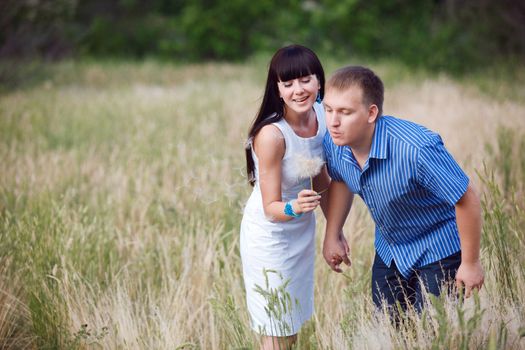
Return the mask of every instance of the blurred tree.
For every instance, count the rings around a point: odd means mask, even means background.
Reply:
[[[71,42],[66,34],[66,30],[75,13],[77,0],[55,0],[51,1],[25,0],[3,0],[0,4],[0,56],[20,57],[27,56],[41,56],[52,59],[62,57],[71,52]]]
[[[180,25],[185,37],[186,44],[185,51],[191,58],[220,59],[236,59],[244,57],[254,51],[258,45],[263,45],[264,35],[269,35],[268,19],[272,16],[274,1],[265,0],[257,2],[246,0],[214,1],[200,0],[193,1],[184,8],[181,17]]]
[[[525,58],[525,2],[520,0],[373,0],[262,0],[254,2],[247,0],[94,0],[88,1],[66,0],[5,0],[0,3],[0,56],[41,56],[55,58],[73,52],[80,55],[142,58],[152,56],[180,60],[195,60],[212,59],[229,60],[242,59],[258,51],[272,51],[285,44],[295,42],[307,45],[316,50],[349,55],[356,54],[366,57],[390,57],[402,60],[410,65],[459,72],[489,63],[498,58],[514,56],[520,59]]]

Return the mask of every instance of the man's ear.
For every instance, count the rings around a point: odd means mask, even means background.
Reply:
[[[377,120],[379,111],[377,105],[373,104],[371,105],[370,105],[368,113],[369,113],[368,119],[368,123],[373,123]]]

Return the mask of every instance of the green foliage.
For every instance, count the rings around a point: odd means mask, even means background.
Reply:
[[[498,283],[499,293],[507,299],[517,302],[520,288],[518,274],[521,274],[521,281],[525,276],[525,260],[521,253],[525,248],[525,207],[523,206],[525,194],[524,180],[525,176],[525,144],[523,140],[524,135],[519,135],[519,131],[502,127],[498,128],[497,148],[487,145],[488,152],[491,156],[490,163],[490,172],[486,166],[480,177],[487,189],[482,198],[482,205],[484,216],[484,223],[482,239],[482,243],[489,254],[489,262],[494,271],[494,275]]]
[[[48,58],[55,58],[62,57],[70,51],[72,42],[67,33],[76,12],[77,0],[69,0],[38,1],[24,0],[5,0],[0,6],[0,55],[5,55],[17,57],[22,56],[40,56]]]
[[[99,330],[91,330],[88,324],[82,324],[79,330],[73,334],[69,344],[67,345],[71,348],[78,348],[83,345],[85,346],[90,345],[95,345],[95,344],[99,345],[99,343],[109,332],[107,327],[103,327]]]
[[[473,337],[474,333],[479,327],[481,323],[482,317],[485,310],[481,309],[479,297],[477,291],[474,294],[475,307],[473,312],[471,316],[467,315],[463,307],[460,302],[456,307],[456,311],[458,318],[460,334],[459,339],[459,349],[466,350],[470,349],[469,342]],[[464,296],[461,294],[460,298]]]
[[[447,307],[447,300],[444,296],[439,297],[429,294],[431,307],[434,315],[430,317],[428,312],[424,311],[420,318],[423,331],[436,335],[432,339],[431,349],[435,350],[444,349],[456,349],[467,350],[477,346],[472,343],[479,328],[485,311],[481,306],[479,295],[476,291],[473,295],[474,301],[474,306],[472,310],[466,310],[465,305],[459,301],[451,311]],[[458,298],[463,299],[462,293]]]
[[[297,300],[292,301],[291,296],[287,291],[288,284],[291,283],[289,279],[285,280],[280,272],[274,270],[264,269],[263,273],[265,277],[265,285],[263,286],[255,285],[255,291],[263,297],[266,303],[265,311],[271,322],[271,329],[261,329],[259,333],[266,334],[279,334],[285,333],[295,334],[294,329],[293,320],[291,316],[292,309],[300,306]],[[269,274],[274,274],[281,282],[280,287],[272,288],[269,284]]]
[[[31,313],[33,331],[37,338],[38,347],[42,349],[59,349],[67,337],[63,329],[63,316],[58,306],[62,304],[53,305],[54,300],[49,300],[49,295],[40,289],[32,293],[30,297],[29,296],[28,306]]]
[[[184,9],[180,18],[180,26],[185,35],[186,46],[184,49],[191,58],[233,59],[243,57],[250,53],[253,49],[252,41],[258,42],[260,34],[266,32],[264,27],[266,24],[264,19],[270,16],[272,9],[270,2],[264,1],[255,3],[244,0],[233,0],[235,1],[221,2],[195,1],[188,4]],[[264,20],[253,21],[257,18]]]
[[[519,0],[469,2],[424,0],[376,1],[354,0],[266,0],[254,2],[246,0],[192,1],[145,0],[93,1],[57,0],[40,2],[8,0],[0,17],[0,27],[7,29],[0,31],[0,54],[11,56],[22,54],[58,57],[73,49],[77,54],[101,57],[126,57],[139,58],[151,56],[179,60],[238,60],[262,51],[270,51],[289,43],[302,43],[320,52],[349,56],[397,58],[411,66],[458,73],[494,63],[495,59],[512,56],[523,58],[525,54],[525,23],[521,20],[525,10],[524,6]]]
[[[224,330],[225,336],[225,344],[236,349],[253,349],[253,344],[247,344],[248,335],[251,330],[249,330],[239,316],[239,309],[232,296],[227,296],[225,300],[221,300],[218,298],[214,298],[210,300],[212,306],[215,314],[219,321],[218,323]]]
[[[492,350],[500,349],[504,349],[507,348],[508,333],[509,333],[507,328],[503,322],[500,322],[499,326],[497,330],[495,328],[490,334],[487,349]]]
[[[279,271],[268,269],[263,269],[263,273],[265,277],[265,286],[255,285],[255,292],[264,298],[266,306],[264,308],[267,315],[270,320],[271,328],[270,330],[264,328],[259,330],[259,334],[295,334],[297,331],[293,322],[292,315],[292,311],[296,312],[301,310],[301,306],[297,299],[292,300],[291,296],[287,290],[291,279],[285,279]],[[317,349],[317,342],[315,338],[315,326],[311,322],[305,324],[300,330],[297,341],[292,347],[292,349]],[[270,279],[279,282],[279,287],[270,287]],[[280,347],[287,348],[283,342]]]

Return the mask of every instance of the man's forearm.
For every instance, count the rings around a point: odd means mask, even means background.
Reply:
[[[466,192],[456,205],[456,217],[460,240],[462,255],[462,262],[467,263],[474,263],[479,261],[481,233],[481,207],[479,198],[471,186],[469,185]]]
[[[332,181],[328,191],[328,205],[329,209],[327,217],[326,234],[325,239],[330,238],[337,238],[341,232],[346,219],[350,210],[353,200],[353,195],[344,182]]]

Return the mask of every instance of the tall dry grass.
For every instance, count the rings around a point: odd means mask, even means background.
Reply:
[[[250,191],[244,175],[243,145],[246,131],[261,98],[266,64],[256,61],[241,65],[217,64],[178,66],[154,63],[66,63],[45,66],[39,80],[0,95],[0,277],[0,344],[7,349],[212,349],[257,348],[258,338],[249,330],[238,250],[238,231],[243,205]],[[376,313],[369,297],[370,269],[373,256],[373,225],[361,201],[356,204],[345,228],[352,250],[353,267],[341,275],[330,272],[320,255],[323,220],[319,220],[316,263],[315,316],[300,332],[298,349],[397,348],[519,348],[525,345],[521,337],[524,325],[524,261],[518,250],[523,247],[523,164],[516,160],[525,154],[515,151],[510,157],[505,147],[515,150],[524,134],[524,102],[492,97],[474,85],[444,77],[421,79],[410,76],[395,76],[396,67],[386,64],[373,67],[388,78],[385,112],[427,125],[441,134],[448,148],[483,192],[485,223],[483,259],[487,272],[486,286],[477,299],[468,299],[462,306],[452,299],[435,300],[424,315],[408,314],[405,328],[393,329],[381,313]],[[498,134],[497,125],[511,126],[515,141],[505,144],[509,137]],[[510,184],[503,191],[505,163]],[[511,274],[511,282],[502,279],[501,274]],[[331,71],[338,63],[330,62],[326,70]]]

